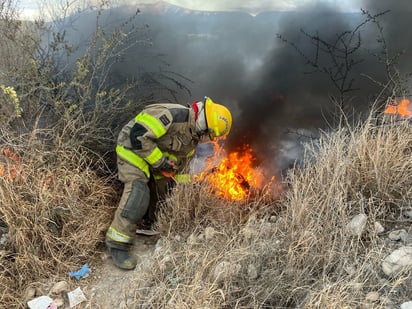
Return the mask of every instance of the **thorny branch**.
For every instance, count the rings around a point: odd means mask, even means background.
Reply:
[[[278,39],[289,45],[305,60],[307,65],[311,66],[314,70],[310,72],[306,72],[306,74],[321,73],[326,75],[329,79],[337,92],[337,96],[331,96],[332,101],[340,110],[344,110],[348,102],[347,94],[360,89],[355,86],[354,68],[365,60],[359,59],[358,53],[362,47],[361,30],[368,23],[373,22],[379,26],[377,19],[389,11],[386,11],[373,15],[363,10],[361,11],[366,18],[351,30],[346,31],[336,34],[336,38],[332,40],[327,40],[321,37],[317,30],[313,35],[301,28],[300,32],[311,41],[310,42],[315,48],[313,56],[310,56],[298,46],[280,34],[277,35]]]
[[[392,102],[397,97],[404,97],[410,95],[405,82],[410,77],[411,73],[402,76],[398,68],[397,67],[400,57],[405,54],[405,50],[398,51],[391,55],[388,42],[387,41],[384,34],[384,29],[376,15],[371,15],[367,10],[362,10],[362,12],[375,25],[378,30],[378,36],[377,41],[381,46],[381,50],[378,52],[369,51],[369,53],[377,59],[379,63],[383,64],[385,68],[385,75],[386,79],[381,81],[365,73],[361,74],[361,76],[365,77],[382,88],[382,89],[375,99],[375,103],[378,107],[380,109],[384,108],[388,102]],[[385,11],[382,15],[389,11]]]

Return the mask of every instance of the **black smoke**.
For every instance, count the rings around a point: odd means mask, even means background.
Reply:
[[[331,51],[318,50],[315,41],[310,38],[318,36],[322,41],[332,43],[342,34],[352,32],[360,25],[352,44],[356,45],[359,37],[360,46],[350,57],[357,63],[346,77],[354,82],[346,94],[346,111],[357,117],[366,112],[377,97],[387,79],[387,69],[379,58],[382,54],[383,43],[380,39],[379,24],[391,57],[402,51],[402,56],[398,58],[397,66],[403,74],[411,71],[411,49],[412,41],[409,32],[412,3],[407,0],[388,1],[382,0],[366,0],[361,3],[357,12],[343,12],[330,5],[319,3],[312,6],[302,7],[293,12],[265,12],[254,16],[238,12],[219,12],[211,13],[187,11],[165,4],[161,13],[145,6],[137,7],[117,8],[105,16],[108,25],[126,19],[129,14],[137,9],[141,10],[134,22],[137,27],[146,27],[145,35],[150,38],[150,44],[138,45],[127,51],[113,67],[111,78],[112,84],[119,84],[132,78],[144,83],[145,72],[172,72],[174,78],[178,79],[186,86],[182,88],[177,87],[173,97],[168,97],[159,90],[152,93],[153,101],[176,101],[184,105],[209,95],[214,101],[227,105],[233,112],[233,128],[227,143],[228,149],[236,149],[245,143],[250,144],[261,161],[282,169],[290,163],[275,158],[281,153],[284,142],[296,141],[293,131],[316,132],[319,128],[328,129],[336,117],[336,106],[332,104],[332,98],[339,98],[339,90],[334,86],[330,75],[320,72],[324,69],[333,68],[334,64],[328,55]],[[318,59],[319,67],[315,68],[308,60]],[[377,18],[362,25],[369,14]],[[296,156],[289,154],[287,161],[301,155],[299,150]],[[137,89],[132,98],[140,95]],[[278,34],[287,41],[282,41]]]

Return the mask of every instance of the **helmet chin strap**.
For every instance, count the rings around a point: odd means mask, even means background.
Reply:
[[[195,117],[196,121],[196,131],[199,136],[200,136],[208,132],[208,129],[206,123],[206,118],[205,114],[204,103],[201,101],[199,101],[195,103],[194,102],[193,107],[196,113],[197,110],[197,117]]]

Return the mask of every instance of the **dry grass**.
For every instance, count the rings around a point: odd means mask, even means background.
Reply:
[[[157,251],[150,271],[143,274],[135,298],[137,307],[149,306],[167,308],[263,308],[294,307],[317,308],[355,308],[364,303],[366,294],[372,291],[380,291],[383,300],[390,292],[385,288],[380,271],[380,264],[385,253],[385,246],[375,233],[374,224],[377,220],[389,230],[394,219],[398,218],[402,208],[410,206],[412,181],[410,177],[411,172],[412,128],[408,123],[387,124],[377,127],[371,121],[352,130],[344,129],[325,136],[309,150],[315,153],[304,168],[291,171],[285,185],[289,187],[279,202],[253,201],[241,204],[222,201],[211,194],[204,188],[180,188],[170,200],[160,216],[159,227],[167,233],[163,240],[162,249]],[[360,237],[348,235],[346,225],[353,216],[363,212],[369,216],[365,233]],[[390,286],[402,285],[394,278],[385,283]],[[377,303],[375,307],[383,307],[384,303]]]
[[[375,233],[374,224],[377,220],[389,231],[403,209],[410,206],[412,191],[411,169],[412,127],[407,123],[386,123],[376,127],[371,119],[361,126],[324,135],[320,141],[308,149],[305,168],[291,170],[284,184],[285,192],[279,201],[258,195],[241,203],[228,202],[215,196],[207,186],[179,186],[160,213],[158,224],[163,233],[161,249],[156,250],[151,266],[129,288],[135,295],[135,307],[148,308],[273,308],[286,307],[325,308],[357,308],[364,304],[366,293],[379,290],[382,299],[389,298],[392,291],[398,291],[411,283],[410,271],[400,277],[389,278],[383,283],[379,265],[387,252],[383,241]],[[99,50],[99,67],[90,61],[102,33],[97,33],[89,51],[80,59],[71,81],[56,82],[52,66],[38,61],[34,52],[39,41],[33,33],[22,32],[6,38],[0,65],[4,72],[0,77],[2,85],[16,87],[23,118],[0,124],[0,148],[9,147],[21,156],[23,169],[21,176],[12,180],[0,176],[0,227],[8,230],[7,240],[0,252],[0,304],[6,308],[26,308],[25,290],[36,287],[40,296],[46,293],[51,283],[67,278],[67,273],[92,260],[101,247],[106,229],[110,222],[119,193],[100,156],[112,153],[119,120],[136,113],[139,106],[126,101],[129,84],[122,90],[104,88],[114,50],[123,44],[114,38],[115,49]],[[362,237],[349,236],[344,227],[351,218],[360,213],[368,214],[368,224]],[[10,11],[9,24],[1,23],[0,34],[14,34],[9,29],[20,25]],[[5,96],[0,103],[0,112],[10,110],[10,103]],[[382,300],[374,306],[384,308]],[[96,77],[98,89],[92,88]],[[38,127],[54,129],[38,131]],[[12,137],[16,132],[24,134]]]
[[[355,308],[363,305],[367,292],[380,291],[382,301],[376,307],[384,307],[384,299],[389,298],[392,291],[401,289],[410,283],[407,272],[403,277],[388,278],[383,284],[380,263],[386,254],[384,242],[375,233],[374,224],[377,220],[388,230],[404,208],[409,207],[412,193],[410,176],[412,127],[408,123],[388,124],[377,127],[370,122],[352,130],[345,129],[326,135],[317,143],[308,149],[307,165],[300,169],[291,170],[283,185],[285,189],[280,201],[258,195],[243,202],[229,202],[215,196],[207,185],[178,186],[173,196],[166,202],[159,215],[158,226],[163,232],[162,247],[156,250],[150,265],[129,288],[134,294],[136,307],[171,308],[265,308],[288,307],[323,308]],[[94,262],[93,257],[100,249],[118,197],[115,183],[111,177],[103,176],[97,171],[104,166],[102,161],[92,163],[80,148],[67,148],[56,138],[47,143],[44,136],[55,136],[50,132],[44,131],[42,140],[37,139],[35,134],[13,138],[2,131],[3,141],[1,147],[11,147],[21,156],[24,173],[15,179],[0,178],[0,205],[1,225],[7,226],[9,234],[5,249],[0,252],[1,303],[11,307],[25,307],[24,291],[35,286],[41,293],[47,293],[51,281],[55,282],[67,277],[67,273],[87,262]],[[368,214],[368,222],[365,233],[361,237],[351,236],[346,231],[346,225],[351,218],[360,213]]]
[[[76,270],[85,263],[93,263],[102,247],[102,242],[113,211],[114,200],[117,196],[114,185],[110,181],[110,177],[101,177],[96,174],[96,166],[92,166],[80,149],[70,149],[63,147],[47,148],[44,143],[29,136],[23,136],[16,140],[9,140],[0,147],[11,146],[21,157],[22,169],[19,177],[12,180],[0,177],[0,223],[7,226],[8,236],[4,250],[0,251],[0,282],[2,293],[0,293],[0,303],[7,307],[24,307],[24,292],[29,287],[37,287],[39,292],[48,293],[41,290],[43,280],[67,279],[67,271]]]

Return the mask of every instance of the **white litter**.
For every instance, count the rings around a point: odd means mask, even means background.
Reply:
[[[67,293],[70,307],[71,308],[83,302],[84,301],[86,301],[86,298],[82,291],[80,287],[79,287],[72,291]]]
[[[49,306],[53,301],[54,300],[47,296],[41,296],[27,302],[28,307],[31,309],[47,309]]]

